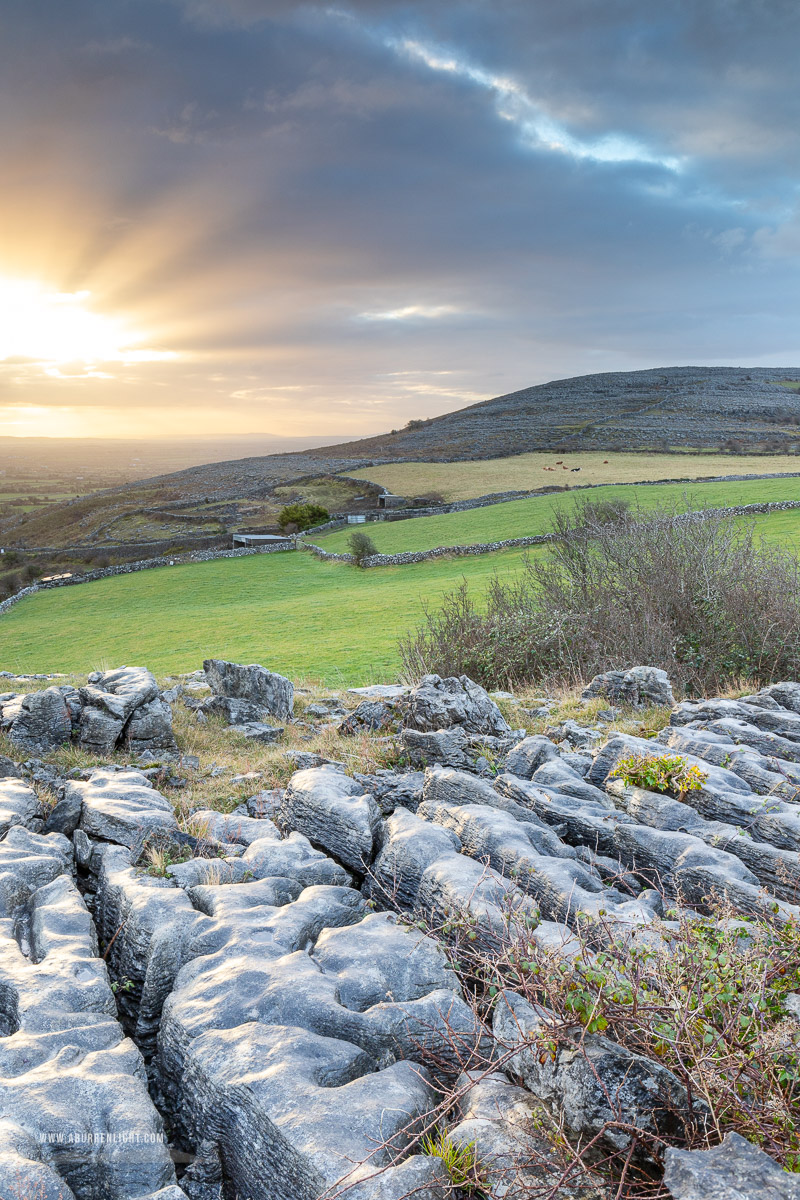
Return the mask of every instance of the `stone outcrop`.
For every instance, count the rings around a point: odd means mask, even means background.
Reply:
[[[669,677],[663,669],[646,666],[636,666],[626,670],[611,670],[595,676],[582,694],[584,699],[591,699],[601,696],[611,701],[631,705],[636,708],[651,706],[672,707],[675,701]]]
[[[249,702],[262,712],[285,720],[293,715],[294,687],[290,680],[257,664],[241,665],[218,659],[206,659],[203,665],[207,681],[213,693],[225,697]]]
[[[768,1155],[736,1133],[728,1133],[720,1144],[708,1150],[688,1151],[672,1148],[666,1150],[664,1183],[670,1195],[676,1200],[778,1200],[800,1200],[800,1180],[796,1174],[782,1170]]]
[[[237,1194],[255,1200],[317,1200],[337,1193],[358,1200],[444,1200],[452,1189],[440,1159],[419,1153],[419,1132],[441,1127],[453,1145],[475,1149],[483,1194],[498,1200],[545,1188],[558,1200],[607,1200],[605,1186],[589,1172],[562,1182],[562,1158],[541,1132],[554,1120],[569,1140],[656,1167],[662,1146],[706,1136],[709,1115],[668,1068],[597,1033],[566,1026],[516,992],[502,988],[484,1012],[461,991],[464,955],[507,949],[515,937],[563,971],[575,957],[590,965],[612,941],[633,946],[668,945],[672,905],[690,921],[716,896],[780,924],[800,915],[800,685],[785,682],[743,699],[683,702],[657,739],[582,737],[583,726],[553,725],[553,737],[514,735],[489,695],[468,680],[427,678],[415,690],[363,698],[354,728],[368,728],[375,705],[406,722],[401,743],[425,770],[383,768],[363,774],[307,751],[293,752],[287,788],[258,793],[231,812],[173,804],[152,783],[164,775],[113,765],[59,774],[49,763],[3,765],[0,792],[0,1194],[21,1178],[35,1200],[218,1200]],[[57,687],[0,700],[8,727],[62,731],[105,751],[147,745],[156,761],[163,698],[148,672],[128,668],[93,676],[84,688]],[[754,1147],[732,1136],[708,1151],[667,1150],[664,1184],[676,1199],[798,1196],[794,1179]],[[266,715],[263,668],[221,663],[209,712],[231,719],[231,737]],[[700,786],[678,796],[631,786],[613,773],[622,756],[677,753],[701,772]],[[318,705],[321,720],[339,718],[336,698]],[[451,1086],[457,1099],[445,1113],[436,1107]],[[630,703],[656,703],[649,691]],[[177,1182],[172,1160],[187,1167]],[[43,779],[56,796],[36,792]]]
[[[0,704],[1,723],[14,745],[29,753],[40,754],[55,749],[72,741],[90,752],[106,755],[119,748],[138,754],[144,751],[176,751],[170,705],[160,697],[156,678],[145,668],[125,667],[112,671],[95,673],[89,676],[86,686],[76,689],[68,685],[49,687],[41,691],[12,697]]]
[[[466,676],[443,679],[436,675],[426,675],[405,699],[405,726],[423,733],[429,733],[458,726],[467,733],[503,736],[510,734],[511,730],[497,705],[480,686],[474,683]]]

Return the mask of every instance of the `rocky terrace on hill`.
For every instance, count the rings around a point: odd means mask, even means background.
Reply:
[[[463,955],[510,956],[518,946],[553,977],[615,945],[628,954],[669,945],[683,921],[700,926],[715,901],[729,906],[748,941],[748,914],[782,944],[800,913],[800,682],[779,683],[745,697],[674,701],[665,673],[643,666],[593,680],[582,705],[592,722],[559,718],[557,701],[542,696],[529,708],[462,678],[425,677],[414,687],[387,685],[309,699],[265,667],[207,660],[202,670],[164,690],[143,667],[97,672],[84,683],[8,678],[0,702],[7,755],[0,762],[0,1196],[8,1200],[420,1200],[465,1196],[612,1200],[634,1166],[655,1195],[682,1200],[799,1197],[800,1180],[752,1142],[714,1125],[708,1105],[660,1056],[634,1052],[586,1020],[578,1035],[519,986],[481,990]],[[284,787],[244,774],[238,803],[194,804],[195,780],[222,772],[184,747],[191,727],[235,747],[283,756]],[[652,791],[625,781],[624,762],[653,754],[679,760],[686,787]],[[773,1032],[774,1053],[796,1065],[800,995],[787,991]],[[318,734],[334,729],[341,746],[374,747],[362,761],[326,759]],[[620,717],[661,712],[656,738],[630,735]],[[528,732],[533,717],[547,732]]]

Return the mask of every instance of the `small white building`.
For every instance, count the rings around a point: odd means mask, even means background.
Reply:
[[[256,547],[261,546],[266,547],[272,545],[282,545],[287,549],[293,548],[294,542],[290,536],[270,534],[233,533],[232,537],[233,547]]]

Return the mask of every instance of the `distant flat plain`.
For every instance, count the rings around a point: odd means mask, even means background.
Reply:
[[[584,452],[577,450],[572,453],[536,452],[495,459],[447,463],[437,462],[409,462],[383,465],[351,472],[352,477],[373,481],[397,494],[411,497],[435,492],[448,502],[508,491],[531,490],[554,485],[631,483],[650,480],[693,479],[711,476],[800,472],[800,455],[737,455],[712,453],[684,454],[648,454],[640,452]]]

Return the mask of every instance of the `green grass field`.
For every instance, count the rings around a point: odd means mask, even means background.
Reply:
[[[337,687],[395,679],[399,668],[396,639],[416,623],[426,599],[432,601],[467,577],[479,588],[495,573],[518,569],[522,552],[512,551],[475,559],[442,561],[363,572],[344,564],[318,562],[309,554],[292,553],[248,557],[144,571],[77,586],[41,592],[21,602],[0,618],[0,668],[17,672],[58,671],[80,673],[127,663],[143,664],[160,674],[197,669],[205,657],[217,656],[243,662],[258,662],[297,679],[305,678]]]
[[[409,566],[359,571],[345,564],[319,562],[309,554],[264,555],[152,570],[40,593],[24,600],[0,618],[0,668],[17,672],[81,672],[128,663],[144,664],[160,674],[196,669],[208,655],[261,663],[296,678],[343,686],[395,679],[399,668],[397,639],[416,625],[426,601],[432,603],[466,578],[475,589],[483,590],[494,573],[518,571],[524,552],[514,550],[472,558],[446,558]],[[547,531],[554,507],[573,504],[575,493],[540,497],[461,513],[369,526],[381,550],[398,550],[499,539]],[[692,486],[691,503],[706,506],[800,498],[800,478]],[[800,547],[800,509],[756,517],[756,531],[769,542]],[[582,494],[595,498],[633,494],[648,508],[682,499],[686,489],[682,484],[639,488],[609,487]],[[325,545],[336,550],[346,545],[347,529],[326,538]]]
[[[645,480],[691,479],[703,476],[792,472],[800,470],[800,458],[792,455],[737,455],[709,452],[690,454],[643,454],[639,452],[575,451],[568,452],[535,452],[495,459],[449,463],[417,462],[386,464],[345,474],[377,483],[398,494],[410,497],[436,492],[449,502],[494,493],[518,490],[532,490],[548,485],[578,482],[592,484],[632,483]],[[571,468],[580,468],[580,476],[570,474]]]
[[[401,521],[372,523],[365,527],[381,553],[393,553],[451,545],[480,543],[529,536],[547,532],[555,509],[571,508],[581,498],[597,501],[614,497],[627,499],[647,508],[683,503],[687,497],[691,507],[713,507],[782,500],[800,500],[800,477],[739,482],[600,487],[585,491],[548,495],[439,516],[414,518]],[[345,552],[352,529],[343,529],[317,539],[328,551]],[[783,530],[800,532],[800,510],[770,515],[770,523],[778,518]]]

